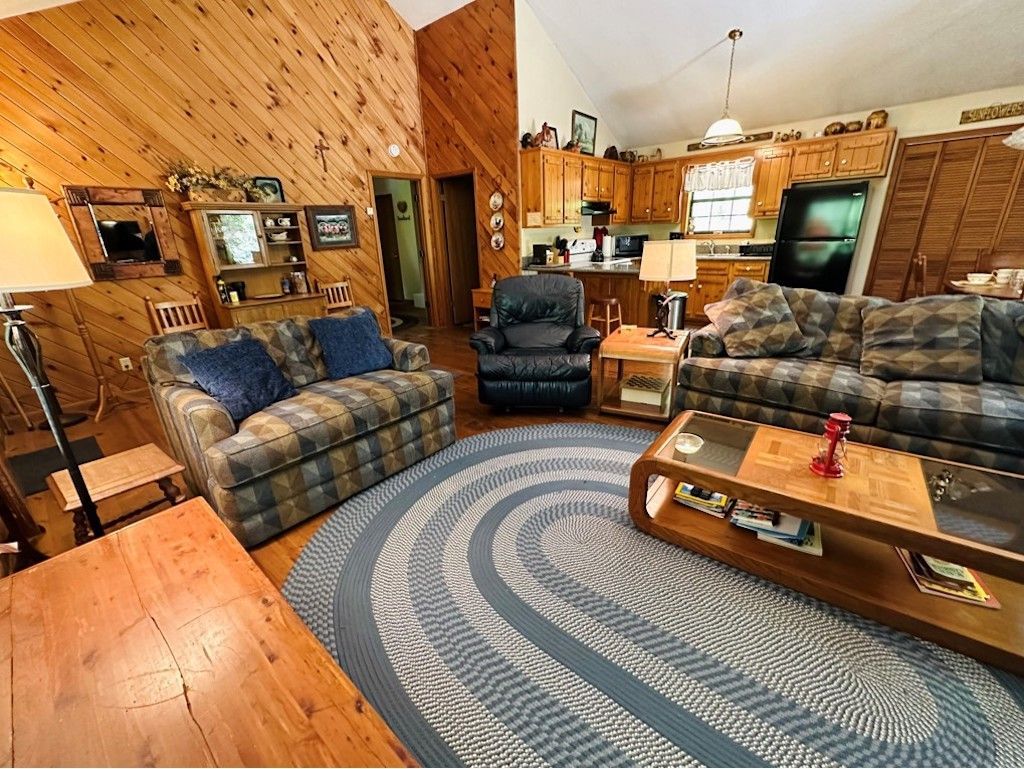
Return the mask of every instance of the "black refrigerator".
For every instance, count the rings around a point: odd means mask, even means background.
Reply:
[[[783,193],[769,278],[770,282],[790,287],[803,287],[838,293],[844,293],[856,247],[868,189],[868,181],[852,182],[829,182],[796,184]]]

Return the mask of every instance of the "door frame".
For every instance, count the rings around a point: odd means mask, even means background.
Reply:
[[[421,269],[423,273],[425,299],[428,310],[428,322],[432,325],[436,325],[433,319],[437,304],[435,300],[435,290],[430,276],[434,258],[432,243],[425,235],[433,226],[433,214],[428,196],[423,193],[429,177],[421,173],[371,169],[366,172],[369,204],[373,211],[379,280],[387,333],[391,334],[390,307],[385,276],[384,259],[380,235],[375,196],[374,178],[387,178],[408,180],[418,187],[418,193],[414,197],[418,200],[416,220],[417,228],[417,238],[421,255]]]
[[[454,320],[449,313],[442,313],[439,308],[451,305],[451,296],[450,285],[445,277],[450,270],[450,259],[445,245],[445,236],[441,214],[442,208],[440,197],[440,182],[454,177],[467,176],[472,177],[473,183],[474,211],[474,227],[478,252],[478,266],[479,264],[479,227],[476,219],[477,191],[479,187],[479,180],[476,168],[468,166],[460,169],[456,169],[430,175],[431,201],[437,214],[434,218],[432,235],[435,240],[436,263],[433,268],[437,270],[433,277],[435,289],[439,298],[437,316],[431,313],[432,325],[447,327],[454,327]]]

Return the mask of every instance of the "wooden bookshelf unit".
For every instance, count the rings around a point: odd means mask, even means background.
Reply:
[[[785,586],[1019,674],[1024,673],[1024,522],[1013,520],[1017,510],[1003,503],[1000,494],[1019,495],[1024,488],[1022,477],[860,444],[849,443],[846,478],[826,480],[811,473],[807,466],[818,442],[815,435],[695,412],[681,413],[632,467],[628,508],[634,524],[644,532]],[[814,521],[821,526],[824,554],[818,557],[759,541],[753,533],[673,501],[673,490],[680,480]],[[1006,539],[997,544],[965,538],[941,523],[957,512],[933,502],[928,480],[937,465],[969,479],[984,478],[995,505],[975,514],[996,529],[1005,522]],[[1003,608],[996,610],[919,593],[896,552],[896,545],[974,568]],[[675,439],[680,432],[693,432],[706,440],[697,454],[675,456]],[[980,493],[950,505],[984,505]]]

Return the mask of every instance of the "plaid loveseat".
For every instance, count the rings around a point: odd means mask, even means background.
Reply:
[[[300,316],[278,321],[267,321],[228,329],[178,332],[146,340],[143,366],[160,419],[175,454],[186,467],[186,479],[192,491],[205,497],[239,540],[248,548],[322,511],[451,444],[455,438],[452,374],[431,367],[425,346],[385,337],[384,341],[393,354],[392,368],[338,380],[329,380],[320,349],[308,326],[309,318]],[[276,403],[236,424],[222,405],[199,388],[179,358],[188,351],[220,345],[243,338],[257,338],[300,393]],[[370,312],[364,307],[345,313]]]
[[[943,365],[960,366],[957,350],[972,346],[968,340],[936,341],[935,336],[958,326],[935,316],[967,298],[937,297],[895,304],[873,297],[835,295],[809,289],[782,288],[785,298],[807,342],[806,348],[789,357],[729,357],[715,325],[708,325],[691,335],[688,355],[681,364],[676,406],[819,433],[829,412],[844,411],[853,418],[852,440],[1017,473],[1024,473],[1024,302],[987,299],[980,303],[980,362],[979,383],[874,376],[870,366],[862,368],[864,311],[885,306],[892,310],[892,322],[914,328],[925,343],[903,356],[939,359]],[[730,287],[726,299],[765,285],[742,278]],[[909,362],[897,358],[890,362],[896,367]]]

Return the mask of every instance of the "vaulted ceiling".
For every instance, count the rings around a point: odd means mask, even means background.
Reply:
[[[744,0],[527,0],[610,127],[625,146],[640,146],[699,136],[722,112],[729,59],[728,29],[740,26],[745,34],[737,45],[730,112],[749,129],[820,117],[989,89],[1024,84],[1024,0],[787,0],[783,2]]]
[[[415,31],[467,4],[471,0],[388,0],[389,4],[407,21]]]

